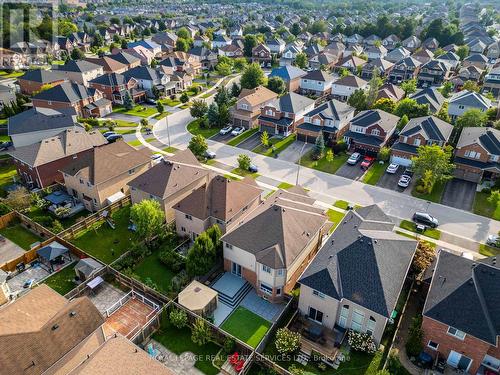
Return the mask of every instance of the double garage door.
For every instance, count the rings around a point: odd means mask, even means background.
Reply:
[[[408,158],[406,158],[399,156],[392,155],[391,158],[391,163],[394,163],[405,167],[409,167],[411,164],[411,160]]]

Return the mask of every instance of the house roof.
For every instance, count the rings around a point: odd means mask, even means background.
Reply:
[[[64,82],[61,84],[53,87],[47,90],[40,92],[32,98],[41,100],[63,102],[72,104],[88,98],[94,96],[96,91],[94,88],[89,88],[79,84],[70,82]]]
[[[308,117],[311,117],[317,114],[321,117],[325,119],[330,119],[338,121],[344,120],[350,113],[354,112],[355,109],[346,103],[340,101],[333,99],[320,105],[305,115]]]
[[[436,117],[432,116],[423,116],[425,117],[412,118],[405,126],[400,133],[400,135],[407,136],[412,136],[416,134],[420,134],[427,140],[439,141],[443,142],[447,142],[450,136],[453,129],[452,125]]]
[[[452,104],[461,105],[483,109],[487,109],[491,107],[491,100],[480,94],[476,92],[467,90],[463,90],[455,94],[451,97],[449,101],[450,105]]]
[[[494,261],[494,257],[483,259],[479,261],[471,260],[442,250],[439,253],[431,284],[423,310],[423,315],[455,328],[493,345],[497,345],[497,338],[500,334],[500,283],[500,267]]]
[[[151,162],[149,150],[138,150],[122,141],[111,143],[94,148],[89,152],[73,160],[64,167],[61,171],[65,174],[86,179],[94,185],[97,185],[128,172],[129,171],[147,164]]]
[[[119,70],[126,69],[128,65],[128,64],[119,61],[109,56],[105,56],[101,58],[86,58],[86,62],[87,61],[94,63],[94,64],[102,66],[104,71],[113,72]]]
[[[478,127],[467,127],[462,129],[461,135],[457,144],[457,148],[460,148],[469,145],[478,143],[491,154],[496,155],[500,155],[500,131],[494,128]]]
[[[399,117],[381,110],[377,109],[375,110],[368,110],[362,111],[355,116],[351,121],[352,124],[357,126],[366,127],[370,126],[374,124],[378,124],[383,129],[387,132],[394,128],[399,120]]]
[[[34,82],[45,84],[67,79],[62,74],[56,71],[47,70],[43,69],[36,69],[34,70],[30,70],[26,72],[20,77],[17,79]]]
[[[271,106],[283,112],[293,113],[295,114],[314,104],[315,102],[314,100],[298,94],[293,92],[291,92],[273,100],[271,103],[267,104],[267,106]]]
[[[133,78],[136,79],[148,80],[153,81],[161,79],[160,74],[158,71],[150,67],[146,66],[137,66],[123,73],[124,77],[127,79]]]
[[[113,59],[121,63],[128,65],[139,62],[140,60],[139,58],[126,52],[120,52],[120,53],[109,55],[109,58]]]
[[[62,65],[53,65],[52,68],[53,71],[58,71],[77,72],[84,73],[103,68],[101,66],[86,60],[71,60]]]
[[[108,73],[97,77],[89,82],[92,83],[96,83],[101,85],[108,86],[112,87],[120,85],[125,85],[128,81],[123,74],[115,73]]]
[[[362,66],[366,64],[368,62],[367,61],[351,54],[351,55],[345,57],[337,63],[337,66],[342,66],[348,62],[350,61],[351,62],[353,66],[357,67],[358,66]]]
[[[404,281],[417,245],[417,241],[399,235],[393,231],[394,224],[388,216],[376,205],[372,205],[349,212],[323,246],[299,279],[300,283],[338,300],[344,298],[373,311],[385,317],[389,318],[396,305]]]
[[[38,108],[32,108],[13,116],[8,119],[8,135],[14,135],[46,130],[75,127],[81,127],[76,121],[76,114],[73,108],[56,110],[47,108],[40,107]]]
[[[306,75],[308,73],[297,67],[290,65],[286,65],[288,66],[282,66],[277,68],[273,68],[271,72],[270,77],[278,77],[282,78],[285,82],[288,82],[294,79],[302,77]]]
[[[396,102],[397,102],[403,98],[405,93],[399,86],[389,83],[385,83],[379,90],[378,92],[377,99],[384,98],[388,98]]]
[[[238,101],[243,99],[250,103],[253,106],[266,102],[277,97],[277,94],[263,86],[259,86],[253,89],[243,89],[238,97]]]
[[[435,113],[439,111],[443,104],[445,100],[444,96],[435,88],[425,88],[413,94],[410,98],[414,100],[419,104],[428,104],[431,112]]]
[[[361,78],[357,76],[352,75],[348,75],[341,78],[334,82],[335,85],[352,87],[356,88],[360,88],[365,87],[368,83],[368,82]]]
[[[301,78],[304,79],[317,81],[324,82],[332,82],[334,77],[330,74],[324,71],[320,70],[314,70],[309,72],[304,76]]]

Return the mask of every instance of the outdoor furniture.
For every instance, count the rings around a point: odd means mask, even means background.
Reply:
[[[235,364],[236,364],[239,358],[239,355],[236,351],[234,354],[229,357],[229,362],[234,365]]]
[[[322,337],[323,327],[317,323],[311,322],[310,326],[306,328],[307,335],[311,340],[316,341],[317,341]]]

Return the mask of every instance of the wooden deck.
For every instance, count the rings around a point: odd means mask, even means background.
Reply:
[[[131,298],[107,318],[103,328],[106,337],[113,335],[115,332],[119,333],[128,338],[131,338],[136,333],[152,318],[154,309],[148,305],[135,298]]]

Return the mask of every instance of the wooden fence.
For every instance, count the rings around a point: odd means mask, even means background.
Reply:
[[[13,220],[15,220],[17,216],[15,211],[12,211],[8,213],[1,216],[0,217],[0,229],[1,229],[5,228],[11,224]]]

